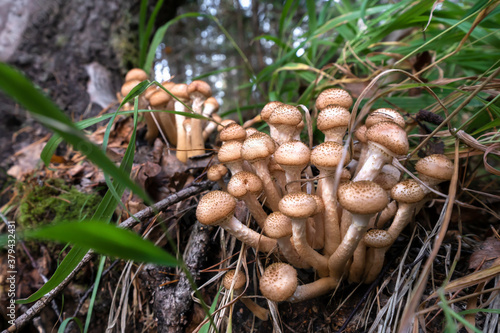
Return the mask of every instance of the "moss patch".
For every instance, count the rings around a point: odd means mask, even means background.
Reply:
[[[17,220],[23,228],[33,227],[59,221],[73,221],[91,217],[101,199],[99,195],[81,193],[76,188],[65,185],[63,181],[58,179],[44,181],[43,185],[24,184],[22,189],[23,195],[19,207]]]

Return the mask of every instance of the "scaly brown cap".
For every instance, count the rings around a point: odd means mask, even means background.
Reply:
[[[296,270],[291,265],[284,263],[274,263],[266,268],[260,280],[260,289],[263,296],[272,301],[279,302],[284,301],[293,295],[298,285]]]
[[[344,107],[337,105],[328,105],[319,112],[317,119],[317,127],[320,131],[324,132],[334,128],[341,127],[347,127],[349,123],[351,115],[349,111]]]
[[[191,99],[187,91],[188,85],[183,83],[179,83],[172,86],[169,90],[172,94],[182,101],[185,102]]]
[[[252,163],[252,162],[268,158],[270,156],[274,153],[276,149],[276,145],[274,141],[271,137],[266,134],[259,132],[247,137],[242,146],[241,151],[242,158]]]
[[[209,84],[203,81],[199,80],[194,80],[189,84],[187,88],[187,92],[191,98],[198,97],[203,97],[207,98],[211,96],[212,94],[211,88]]]
[[[309,147],[300,141],[294,140],[285,143],[278,147],[274,154],[275,161],[283,167],[296,167],[301,169],[305,168],[308,164],[310,160],[310,155],[311,153]]]
[[[367,129],[366,136],[368,140],[376,143],[384,147],[391,152],[396,155],[404,155],[408,153],[409,147],[408,139],[405,130],[395,123],[391,122],[381,122],[374,125]]]
[[[227,186],[227,190],[230,194],[239,199],[243,197],[248,193],[252,194],[257,195],[261,193],[263,189],[263,183],[261,179],[255,174],[250,172],[245,171],[241,171],[232,176]]]
[[[393,240],[391,236],[386,230],[376,229],[370,229],[365,235],[363,239],[364,242],[366,246],[373,248],[381,248],[389,246],[392,244]]]
[[[229,270],[225,275],[223,279],[223,284],[225,289],[229,290],[234,280],[234,290],[238,290],[244,288],[246,284],[246,277],[244,272],[240,270],[239,270],[237,274],[236,275],[236,270]]]
[[[227,192],[219,191],[212,191],[202,197],[198,204],[196,212],[196,216],[199,222],[205,225],[218,225],[232,218],[236,207],[236,199]]]
[[[265,234],[271,238],[276,239],[287,237],[292,237],[292,228],[291,219],[283,213],[279,212],[273,212],[266,218],[263,230]]]
[[[410,204],[416,203],[422,201],[426,195],[426,194],[422,188],[419,183],[412,179],[410,179],[397,183],[391,190],[391,197],[398,202]]]
[[[224,165],[220,164],[213,164],[207,171],[207,178],[212,181],[217,181],[221,179],[227,174],[228,170]]]
[[[219,137],[221,141],[225,142],[229,141],[234,140],[242,142],[246,139],[247,133],[245,129],[240,125],[236,123],[231,123],[228,125],[220,131]]]
[[[450,180],[453,174],[454,166],[453,162],[444,155],[440,154],[435,154],[427,156],[421,159],[416,163],[415,168],[419,174],[422,174],[426,176],[444,181]]]
[[[322,143],[314,148],[311,153],[311,163],[320,169],[323,169],[331,171],[336,169],[337,166],[340,162],[342,156],[343,146],[335,142],[328,141]],[[348,164],[350,160],[349,152],[344,163]]]
[[[263,108],[260,114],[261,115],[261,119],[266,122],[270,119],[269,118],[276,108],[277,108],[284,104],[283,103],[278,101],[274,101],[267,103]]]
[[[393,109],[387,108],[380,108],[370,113],[367,118],[365,122],[366,127],[369,128],[377,123],[387,121],[395,123],[404,129],[405,125],[405,121],[401,114],[397,111]]]
[[[353,102],[352,98],[348,92],[342,89],[336,88],[329,88],[320,93],[316,101],[316,107],[319,111],[323,109],[329,105],[338,105],[343,107],[347,109],[351,108]]]
[[[279,202],[279,209],[282,213],[291,218],[296,218],[300,219],[309,217],[315,214],[317,207],[315,198],[308,194],[301,192],[297,192],[285,195]]]
[[[347,182],[340,185],[338,191],[338,198],[339,202],[345,209],[354,214],[366,215],[380,212],[388,205],[388,197],[385,191],[382,187],[371,181],[358,181],[356,182]]]

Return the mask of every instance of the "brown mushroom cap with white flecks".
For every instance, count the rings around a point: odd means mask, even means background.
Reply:
[[[452,178],[454,167],[453,162],[444,155],[440,154],[434,154],[425,157],[421,159],[416,163],[415,168],[418,173],[426,176],[444,181],[450,180]]]
[[[356,130],[354,133],[355,138],[359,141],[363,143],[367,143],[368,139],[367,141],[366,133],[367,129],[366,125],[363,125],[356,129]]]
[[[325,210],[325,205],[323,200],[320,196],[316,195],[311,195],[316,202],[316,209],[313,215],[319,214],[324,212]]]
[[[300,141],[294,140],[285,143],[280,146],[276,150],[274,154],[274,158],[277,163],[286,170],[286,168],[296,168],[301,169],[305,168],[308,164],[310,160],[310,155],[311,153],[309,147]]]
[[[411,179],[400,182],[391,188],[391,197],[395,200],[401,203],[413,204],[421,201],[425,198],[426,194],[422,188],[419,183],[412,179]]]
[[[269,118],[276,108],[277,108],[284,104],[283,103],[278,101],[273,101],[266,104],[261,111],[260,116],[261,114],[261,119],[266,122],[270,119]]]
[[[320,131],[324,132],[330,130],[334,128],[343,127],[347,127],[349,123],[351,115],[349,111],[344,107],[337,105],[328,105],[319,112],[317,119],[317,127]]]
[[[237,290],[244,288],[246,284],[246,277],[244,272],[240,270],[236,274],[236,270],[229,270],[225,275],[223,279],[223,284],[225,289],[229,290],[234,281],[234,289]]]
[[[374,125],[367,129],[366,136],[369,141],[374,142],[384,147],[391,152],[396,155],[404,155],[408,153],[409,147],[408,139],[405,130],[395,123],[391,122],[381,122]]]
[[[248,127],[250,128],[245,128],[246,133],[247,137],[259,132],[258,130],[253,127]]]
[[[378,123],[381,122],[387,121],[395,123],[404,129],[405,125],[405,121],[401,114],[397,111],[393,109],[385,108],[381,108],[376,110],[375,110],[369,114],[365,122],[366,127],[369,128]]]
[[[270,156],[275,152],[276,148],[276,144],[272,138],[266,134],[260,132],[252,135],[246,138],[242,145],[241,152],[242,158],[252,163],[254,161],[265,159]]]
[[[386,207],[388,203],[388,197],[386,191],[379,185],[371,181],[359,181],[355,182],[347,182],[340,185],[338,191],[338,200],[342,207],[352,213],[355,214],[365,215],[378,213]]]
[[[225,119],[220,122],[220,125],[217,126],[217,131],[220,132],[226,127],[230,124],[235,123],[236,123],[236,121],[232,119]]]
[[[310,156],[311,163],[320,169],[326,169],[324,170],[334,171],[341,160],[343,150],[343,146],[335,142],[327,141],[320,144],[314,148],[311,152],[311,158]],[[348,152],[345,161],[345,165],[349,163],[350,159],[349,153]]]
[[[292,236],[292,228],[291,219],[287,216],[281,212],[274,212],[269,214],[265,222],[263,230],[266,235],[271,238],[276,239]]]
[[[248,193],[252,194],[257,195],[261,193],[263,189],[263,184],[261,179],[255,174],[251,172],[241,171],[232,176],[227,186],[227,190],[230,194],[239,199],[243,197]]]
[[[219,137],[221,141],[225,142],[229,141],[234,140],[242,142],[246,139],[247,135],[247,133],[245,129],[240,125],[236,123],[231,123],[228,125],[220,131]]]
[[[268,299],[277,302],[284,301],[293,295],[293,294],[297,288],[298,283],[297,278],[297,273],[294,267],[285,263],[274,263],[266,268],[259,282],[262,295]]]
[[[274,109],[269,118],[268,123],[275,126],[284,125],[296,127],[302,120],[302,115],[298,108],[294,106],[282,103]]]
[[[308,194],[301,192],[297,192],[295,193],[287,194],[280,200],[279,205],[279,209],[282,213],[291,218],[303,219],[314,215],[317,209],[317,206],[315,198]]]
[[[213,113],[217,112],[220,106],[218,102],[215,98],[211,96],[212,97],[207,98],[204,103],[204,110],[203,114],[207,116],[208,116]],[[211,110],[209,112],[207,111],[206,113],[205,109],[207,110]]]
[[[188,85],[187,90],[188,95],[192,98],[196,97],[197,98],[201,97],[205,99],[211,96],[212,94],[211,88],[209,84],[203,81],[199,80],[194,80]]]
[[[218,159],[220,163],[225,163],[223,164],[230,163],[240,161],[242,161],[242,157],[241,153],[242,143],[238,141],[230,141],[220,147],[218,154]]]
[[[389,246],[393,243],[393,240],[391,236],[386,230],[378,229],[370,229],[365,235],[363,239],[364,242],[366,246],[373,248],[381,248]]]
[[[220,164],[213,164],[207,171],[207,178],[212,181],[218,181],[220,180],[227,174],[228,170],[224,165]]]
[[[130,70],[127,73],[125,77],[125,82],[133,80],[143,81],[148,79],[148,75],[147,74],[143,69],[138,68],[134,68]]]
[[[232,218],[236,207],[236,200],[233,196],[226,192],[216,190],[208,193],[200,199],[195,215],[200,223],[206,225],[218,225]]]
[[[353,100],[350,94],[346,91],[342,89],[336,88],[330,88],[325,90],[320,93],[316,100],[316,107],[319,111],[323,109],[329,105],[338,105],[348,109],[352,106]]]

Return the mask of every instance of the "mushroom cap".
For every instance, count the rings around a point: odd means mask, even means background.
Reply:
[[[163,81],[161,84],[163,87],[169,91],[173,88],[172,87],[176,85],[176,83],[171,81]]]
[[[245,128],[245,129],[247,136],[247,137],[259,132],[256,128],[252,127],[247,127],[249,128]]]
[[[147,74],[143,69],[138,68],[134,68],[130,70],[129,70],[126,75],[125,78],[125,82],[133,80],[143,81],[148,79],[148,75]]]
[[[367,143],[368,139],[367,141],[366,133],[367,129],[366,125],[361,125],[363,126],[358,127],[354,133],[356,139],[363,143]]]
[[[273,213],[269,214],[265,221],[263,230],[266,235],[271,238],[276,239],[287,237],[292,237],[292,226],[290,218],[284,214],[278,211]]]
[[[206,98],[210,97],[212,94],[212,92],[209,84],[201,80],[194,80],[189,84],[187,88],[187,92],[191,98],[195,98],[192,96],[202,96]]]
[[[236,274],[236,270],[230,270],[224,275],[223,282],[224,288],[228,290],[230,289],[234,279],[234,290],[236,290],[244,288],[246,284],[246,277],[244,272],[240,270]]]
[[[283,167],[296,167],[301,169],[307,166],[310,160],[311,153],[309,147],[302,142],[297,140],[293,140],[282,144],[278,148],[274,153],[274,157],[275,161]]]
[[[260,280],[260,289],[263,296],[272,301],[279,302],[284,301],[293,295],[298,285],[296,269],[287,263],[274,263],[266,268]]]
[[[391,122],[381,122],[374,125],[367,129],[366,136],[368,140],[376,143],[384,147],[394,154],[397,155],[403,155],[407,154],[409,149],[409,145],[407,135],[404,129],[395,123]]]
[[[314,215],[317,209],[317,206],[315,198],[308,194],[301,192],[295,192],[286,195],[280,200],[279,205],[279,209],[282,213],[291,218],[303,219]]]
[[[162,105],[167,103],[171,100],[171,96],[167,93],[164,91],[160,89],[159,89],[151,95],[149,99],[150,104],[154,107]]]
[[[242,198],[248,193],[256,195],[261,193],[263,188],[263,183],[261,179],[255,174],[250,172],[245,171],[241,171],[232,176],[227,186],[227,191],[232,195],[237,198]]]
[[[151,85],[146,89],[144,93],[144,97],[149,101],[150,98],[152,94],[153,94],[157,91],[158,87],[155,85]]]
[[[342,156],[343,146],[335,142],[331,141],[326,141],[313,148],[310,159],[311,163],[321,170],[322,169],[333,171],[340,162]],[[350,160],[350,155],[348,151],[345,164],[348,164]]]
[[[273,101],[266,104],[261,111],[260,115],[262,120],[266,122],[270,119],[269,118],[276,108],[277,108],[282,105],[283,105],[283,103],[278,101]]]
[[[325,207],[323,199],[320,196],[316,195],[310,195],[315,199],[316,203],[316,210],[314,214],[312,215],[320,214],[318,213],[322,213],[325,211]]]
[[[440,154],[434,154],[425,157],[421,159],[416,163],[415,168],[419,174],[422,174],[428,177],[441,180],[446,181],[451,179],[453,174],[454,166],[453,162],[444,155]]]
[[[196,212],[196,217],[201,224],[208,225],[218,225],[232,218],[236,207],[236,200],[233,196],[226,192],[216,190],[208,193],[202,197],[198,204]]]
[[[129,80],[124,83],[121,88],[121,95],[125,97],[125,96],[129,94],[131,90],[141,82],[140,80]]]
[[[377,123],[387,121],[395,123],[401,127],[404,128],[406,124],[404,119],[401,114],[397,111],[393,109],[387,108],[380,108],[370,113],[367,118],[365,122],[366,127],[369,128]]]
[[[294,106],[282,103],[280,104],[271,114],[267,121],[270,124],[275,126],[284,125],[296,127],[302,120],[302,115],[298,108]]]
[[[242,143],[238,141],[229,141],[220,147],[218,154],[218,158],[220,163],[228,163],[237,161],[242,159],[241,151]]]
[[[338,127],[347,127],[349,123],[351,115],[349,111],[344,107],[337,105],[328,105],[319,112],[317,119],[317,127],[321,132],[326,131]]]
[[[389,246],[392,244],[393,240],[390,234],[386,230],[378,229],[370,229],[365,235],[363,239],[364,242],[366,246],[373,248],[381,248]]]
[[[217,181],[221,179],[227,174],[228,170],[223,164],[213,164],[207,171],[207,178],[212,181]]]
[[[236,123],[236,121],[232,119],[225,119],[220,122],[220,124],[222,124],[217,126],[217,131],[219,132],[230,124],[232,123]]]
[[[240,125],[236,123],[230,123],[224,128],[220,131],[219,137],[221,141],[226,142],[232,140],[240,141],[242,142],[246,139],[247,133],[245,129]]]
[[[276,149],[276,145],[273,139],[268,135],[260,132],[252,135],[246,138],[242,145],[241,152],[242,158],[250,162],[251,163],[259,160],[266,159],[274,153]]]
[[[172,94],[182,101],[186,101],[190,99],[190,97],[187,91],[188,87],[188,85],[184,83],[180,83],[173,85],[169,90]]]
[[[388,197],[386,191],[379,185],[371,181],[358,181],[356,182],[347,182],[340,185],[338,191],[338,201],[345,209],[354,214],[364,215],[377,213],[383,210],[388,205]]]
[[[338,105],[348,109],[352,106],[353,102],[351,95],[346,91],[342,89],[336,88],[330,88],[325,90],[320,93],[316,100],[316,107],[319,111],[323,109],[329,105]]]
[[[381,172],[373,179],[374,182],[380,185],[383,189],[387,191],[389,190],[398,183],[401,175],[401,173],[397,168],[390,164],[385,164],[382,168]]]
[[[411,204],[419,202],[425,198],[426,194],[422,187],[421,187],[419,183],[412,179],[410,179],[397,183],[391,190],[391,197],[395,200],[399,202],[404,203]]]
[[[204,103],[204,107],[211,107],[212,109],[212,113],[213,113],[217,112],[220,106],[218,102],[215,98],[211,96],[206,99]]]

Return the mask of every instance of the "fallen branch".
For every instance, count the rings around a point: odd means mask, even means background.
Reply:
[[[147,219],[153,216],[158,212],[166,209],[171,205],[198,194],[210,188],[214,183],[210,181],[203,181],[205,182],[194,183],[177,193],[175,193],[153,205],[142,210],[133,216],[122,222],[119,227],[126,229],[132,228],[138,223]],[[52,301],[57,294],[62,291],[82,267],[92,259],[94,255],[93,251],[89,250],[82,260],[68,276],[56,287],[39,300],[22,315],[17,318],[12,326],[1,333],[17,332],[23,327],[49,303]]]

